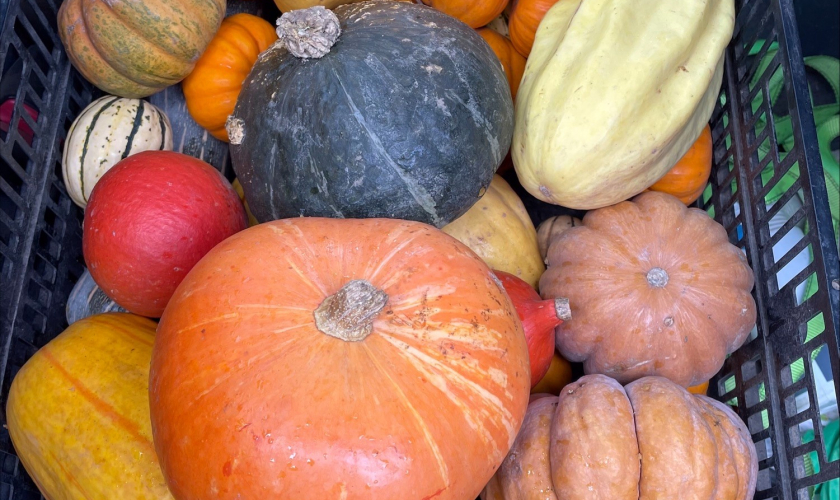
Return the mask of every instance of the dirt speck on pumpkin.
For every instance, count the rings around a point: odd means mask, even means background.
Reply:
[[[441,66],[431,63],[430,63],[425,66],[421,66],[428,74],[432,74],[433,73],[437,74],[441,74],[443,69]]]

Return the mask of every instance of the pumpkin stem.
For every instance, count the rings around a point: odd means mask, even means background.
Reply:
[[[360,341],[366,338],[371,332],[374,319],[387,303],[389,296],[366,280],[355,280],[349,282],[334,294],[326,298],[314,312],[316,327],[323,333],[347,341]]]
[[[554,304],[557,317],[558,318],[564,321],[569,321],[572,317],[570,305],[568,298],[557,298],[554,300]]]
[[[317,6],[310,8],[290,11],[285,13],[278,19],[276,32],[280,40],[291,54],[299,58],[320,58],[328,53],[341,34],[340,23],[336,15],[330,10],[322,6]]]
[[[654,267],[647,273],[646,278],[649,284],[654,287],[659,288],[664,288],[667,284],[669,280],[669,276],[667,272],[663,269],[658,267]]]

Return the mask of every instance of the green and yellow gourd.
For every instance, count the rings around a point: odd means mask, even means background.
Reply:
[[[69,195],[77,205],[84,208],[96,182],[114,165],[121,160],[139,152],[150,150],[173,150],[172,127],[168,118],[162,110],[144,100],[123,98],[108,95],[96,100],[86,107],[71,125],[65,145],[62,160],[64,182]]]

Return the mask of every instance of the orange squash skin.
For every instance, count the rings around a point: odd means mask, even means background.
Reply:
[[[513,306],[487,266],[467,247],[436,229],[420,223],[381,219],[353,220],[298,218],[269,222],[247,229],[217,245],[187,276],[162,316],[151,366],[150,401],[155,444],[168,483],[177,499],[293,498],[299,500],[338,498],[372,500],[406,498],[452,499],[475,498],[504,458],[521,424],[529,397],[530,377],[525,336]],[[313,311],[350,281],[363,279],[387,294],[387,304],[374,317],[369,337],[351,343],[322,333],[313,321]]]
[[[194,120],[216,138],[225,142],[229,142],[225,126],[226,120],[233,111],[243,82],[253,66],[258,56],[278,39],[274,27],[262,18],[246,13],[239,13],[224,19],[218,31],[190,74],[182,83],[182,87],[188,109]]]
[[[146,97],[180,81],[188,75],[218,28],[224,15],[226,0],[211,0],[207,2],[192,0],[147,0],[140,2],[121,0],[106,1],[92,0],[68,0],[62,3],[58,13],[58,29],[61,40],[74,67],[89,81],[109,94],[130,98]]]
[[[525,69],[526,59],[514,49],[512,44],[508,38],[487,27],[478,30],[478,32],[492,48],[501,62],[511,89],[512,98],[515,100],[518,89]]]
[[[511,7],[511,11],[508,23],[510,39],[514,48],[522,55],[527,58],[529,55],[535,39],[535,34],[540,23],[549,9],[560,0],[515,0]]]
[[[430,6],[458,19],[473,28],[479,28],[485,26],[492,21],[502,13],[510,0],[422,0],[422,3]]]
[[[690,205],[700,197],[707,186],[711,170],[713,149],[710,127],[706,125],[699,137],[689,150],[667,174],[649,188],[649,190],[667,193],[679,198],[684,204]]]

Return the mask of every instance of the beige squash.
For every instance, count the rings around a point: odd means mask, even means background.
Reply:
[[[512,157],[516,172],[524,188],[539,200],[576,209],[593,209],[615,204],[641,192],[665,175],[692,145],[708,121],[718,96],[722,77],[724,50],[731,38],[734,25],[734,0],[667,2],[657,0],[566,0],[556,3],[541,21],[518,93]]]
[[[540,277],[545,270],[545,266],[540,255],[535,228],[522,202],[510,186],[502,177],[495,175],[485,195],[464,215],[442,228],[443,231],[459,240],[475,252],[493,269],[508,272],[527,282],[536,288]]]

